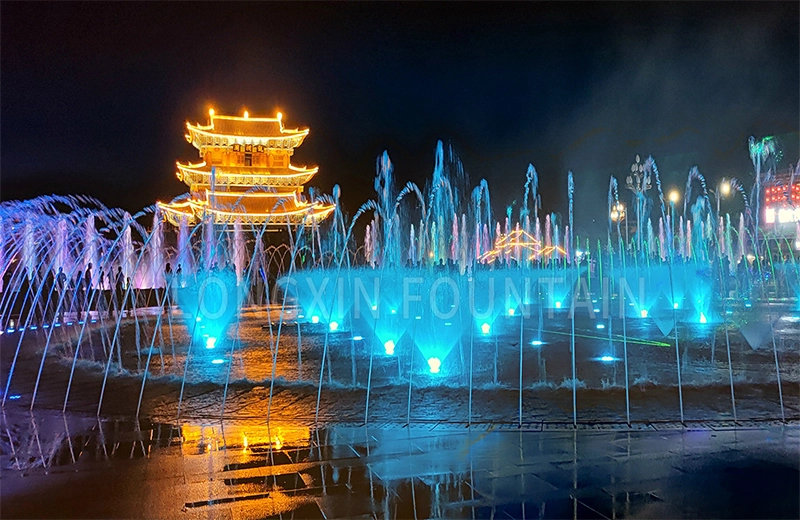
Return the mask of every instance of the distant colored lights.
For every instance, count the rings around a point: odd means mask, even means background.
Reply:
[[[483,323],[480,328],[481,328],[481,332],[486,335],[487,334],[489,334],[491,329],[491,325],[488,323]]]
[[[339,326],[339,325],[337,322],[333,321],[329,323],[329,327],[330,331],[334,332],[338,330]]]
[[[702,325],[703,324],[707,323],[707,319],[705,315],[701,312],[700,315],[699,321]]]
[[[201,322],[202,320],[200,316],[199,315],[196,319],[196,322]]]
[[[211,363],[216,365],[225,363],[224,362],[224,360],[222,359],[217,358],[212,360]]]
[[[642,318],[647,318],[648,314],[648,311],[644,309],[642,309],[640,313]]]
[[[510,308],[507,310],[508,316],[514,316],[515,314],[515,310],[514,308]]]
[[[352,339],[355,341],[359,341],[363,340],[363,337],[359,335],[356,335],[355,337],[354,335]]]
[[[558,309],[562,308],[561,307],[561,303],[560,301],[556,301],[555,303],[555,307]]]
[[[391,314],[395,314],[397,313],[396,309],[391,309],[390,312]]]
[[[540,346],[544,344],[541,340],[533,340],[529,343],[533,346]]]
[[[216,338],[214,337],[208,337],[206,340],[206,347],[207,349],[211,349],[215,348],[216,342]]]
[[[316,316],[312,316],[311,321],[315,324],[319,323],[319,317],[315,315]]]
[[[433,357],[428,359],[429,369],[430,367],[430,373],[435,374],[440,372],[441,361],[439,358]]]
[[[611,362],[615,360],[614,357],[605,355],[607,356],[601,356],[600,360],[604,362]]]
[[[18,394],[16,394],[9,396],[10,401],[11,400],[17,400],[21,398],[22,397]]]
[[[385,353],[388,355],[392,355],[394,354],[395,344],[393,340],[388,340],[384,343]]]
[[[677,309],[679,308],[679,304],[676,302],[674,303],[673,304],[673,309]]]
[[[604,329],[605,329],[605,327],[604,323],[597,323],[596,326],[596,328],[601,330]]]

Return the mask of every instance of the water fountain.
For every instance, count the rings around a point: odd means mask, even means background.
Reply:
[[[86,197],[45,197],[0,205],[0,300],[4,373],[2,402],[36,407],[182,416],[217,412],[324,422],[347,416],[365,422],[385,420],[525,423],[546,418],[576,424],[583,421],[638,421],[797,416],[797,379],[797,300],[800,289],[794,243],[769,241],[758,227],[760,192],[776,170],[770,141],[751,142],[756,186],[749,198],[740,180],[729,180],[732,194],[740,196],[745,208],[740,215],[723,214],[711,204],[705,179],[696,167],[688,171],[681,216],[675,206],[680,197],[665,197],[655,160],[646,158],[640,173],[657,187],[654,195],[635,193],[637,225],[632,238],[623,229],[623,203],[615,178],[608,185],[608,231],[603,241],[575,234],[573,193],[580,174],[568,173],[568,214],[541,213],[537,171],[530,165],[520,183],[525,197],[518,213],[493,214],[488,183],[483,179],[473,188],[456,154],[440,142],[436,148],[433,176],[424,188],[410,182],[398,190],[393,166],[386,152],[377,159],[376,199],[365,202],[350,220],[339,204],[339,187],[334,190],[335,211],[328,220],[287,228],[285,244],[265,243],[265,226],[236,220],[226,227],[207,220],[167,227],[157,206],[132,215]],[[173,395],[165,406],[156,396]],[[716,354],[724,338],[725,357]]]

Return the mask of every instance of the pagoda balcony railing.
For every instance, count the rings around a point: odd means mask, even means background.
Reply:
[[[220,186],[230,186],[251,187],[255,186],[274,187],[300,187],[309,181],[316,174],[316,170],[311,170],[283,175],[267,174],[244,174],[225,172],[217,172],[215,176],[215,185]],[[177,175],[178,179],[191,186],[200,185],[211,185],[211,172],[183,168],[178,170]]]

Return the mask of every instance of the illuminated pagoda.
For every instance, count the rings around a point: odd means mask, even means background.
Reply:
[[[167,221],[177,226],[183,221],[190,225],[208,218],[215,224],[232,224],[236,222],[281,227],[313,224],[327,217],[334,209],[334,204],[322,201],[306,202],[302,195],[304,186],[318,171],[317,167],[308,168],[291,165],[290,159],[295,148],[300,146],[309,133],[309,129],[288,129],[284,127],[280,111],[275,118],[252,117],[245,111],[243,117],[218,115],[211,108],[208,125],[186,123],[187,133],[185,137],[199,152],[201,163],[177,163],[177,178],[189,186],[190,194],[179,197],[168,203],[157,203]]]

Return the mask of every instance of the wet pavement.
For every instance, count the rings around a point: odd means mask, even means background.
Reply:
[[[499,518],[797,518],[800,514],[800,422],[794,421],[674,423],[580,425],[540,422],[513,425],[411,424],[390,423],[363,425],[342,423],[318,429],[299,423],[246,420],[191,422],[177,426],[40,412],[35,417],[7,407],[0,426],[3,471],[0,480],[0,514],[4,518],[28,517],[89,518]]]

